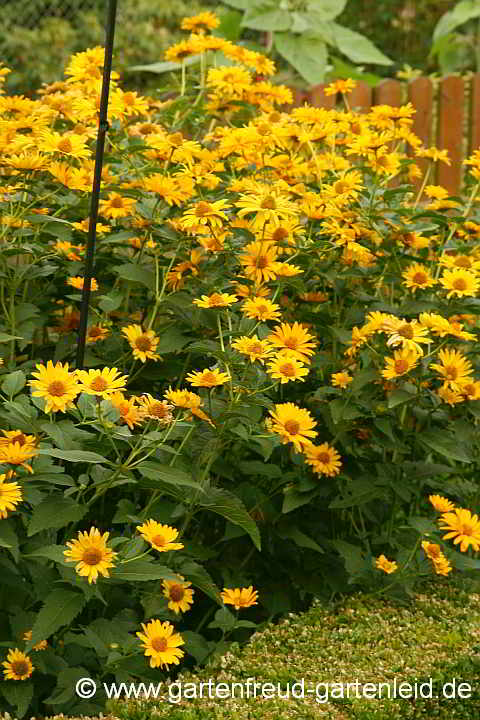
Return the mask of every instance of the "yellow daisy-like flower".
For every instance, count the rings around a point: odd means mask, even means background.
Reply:
[[[22,500],[22,491],[20,485],[15,482],[6,482],[12,476],[9,474],[0,474],[0,519],[5,519],[10,511],[14,511],[16,507]]]
[[[341,371],[343,372],[333,373],[331,376],[331,384],[335,387],[339,387],[345,389],[353,380],[352,376],[347,372]]]
[[[390,380],[401,376],[407,373],[417,365],[421,356],[414,348],[402,348],[394,352],[394,358],[385,358],[386,366],[384,370],[382,370],[381,374],[385,379]]]
[[[177,407],[188,409],[197,408],[201,406],[202,402],[201,398],[195,393],[185,390],[174,390],[170,389],[165,392],[165,398],[171,402]]]
[[[480,399],[480,381],[471,381],[467,382],[463,382],[459,383],[462,396],[467,400],[476,400]]]
[[[309,369],[292,354],[285,352],[270,361],[267,367],[267,373],[274,379],[279,379],[281,384],[283,384],[297,380],[304,381],[304,377],[309,374]]]
[[[31,473],[33,473],[31,466],[26,462],[38,454],[38,450],[34,447],[26,445],[20,445],[18,442],[8,443],[9,444],[0,445],[0,463],[4,463],[22,466]]]
[[[45,650],[48,646],[47,640],[43,640],[38,643],[34,645],[33,644],[32,650],[35,651],[40,651]],[[30,641],[32,637],[32,630],[29,630],[24,632],[23,636],[23,640],[26,642]]]
[[[69,277],[66,282],[73,287],[79,290],[83,290],[84,284],[84,278],[80,276],[74,277]],[[98,290],[98,284],[95,278],[91,277],[91,291],[95,291]]]
[[[351,92],[357,85],[356,81],[352,79],[348,79],[344,80],[340,79],[331,83],[324,88],[324,94],[327,96],[335,95],[339,93],[345,94]]]
[[[88,330],[86,341],[87,344],[92,344],[98,341],[104,340],[108,335],[110,331],[106,328],[100,325],[92,325]]]
[[[418,289],[426,289],[435,285],[437,281],[432,275],[429,269],[420,263],[413,263],[401,274],[404,279],[403,285],[414,291]]]
[[[438,495],[430,495],[428,499],[436,511],[441,513],[445,513],[451,511],[455,509],[455,504],[446,498],[442,496]]]
[[[253,337],[243,336],[231,342],[231,344],[234,349],[243,354],[248,356],[252,363],[258,360],[263,364],[271,355],[273,351],[273,349],[267,340],[261,340],[255,335],[251,336]]]
[[[208,31],[217,28],[220,22],[218,17],[212,11],[206,11],[191,17],[184,18],[180,26],[182,30],[188,30],[192,32],[197,32]]]
[[[421,545],[427,557],[432,561],[436,574],[447,576],[452,570],[450,563],[442,552],[440,546],[437,544],[426,541],[422,541]]]
[[[89,532],[79,532],[77,539],[66,543],[69,549],[63,552],[67,562],[77,562],[75,569],[80,576],[87,577],[89,584],[96,583],[99,574],[109,578],[109,569],[115,566],[113,561],[117,554],[106,546],[109,535],[108,531],[102,535],[97,528],[91,527]]]
[[[475,296],[480,288],[480,280],[475,273],[463,268],[458,268],[450,270],[445,270],[439,280],[443,287],[448,290],[447,297],[455,296],[459,297],[470,296]]]
[[[124,328],[121,331],[127,339],[133,351],[133,357],[145,363],[148,359],[157,360],[161,357],[155,353],[159,340],[153,330],[144,331],[140,325],[134,324]]]
[[[207,370],[200,371],[193,371],[186,375],[186,379],[193,387],[214,387],[222,385],[231,380],[230,376],[226,373],[221,372],[217,369],[211,370]]]
[[[195,299],[191,302],[199,307],[204,308],[221,308],[228,307],[234,303],[238,301],[238,299],[235,295],[231,295],[226,293],[213,293],[211,296],[203,295],[202,294],[201,299]]]
[[[37,438],[33,435],[26,435],[20,430],[15,430],[11,431],[1,430],[4,436],[4,438],[0,437],[0,446],[5,445],[11,443],[17,443],[21,446],[27,445],[31,447],[36,447],[37,443]]]
[[[389,335],[387,342],[388,347],[395,347],[399,345],[403,348],[415,350],[420,355],[424,354],[420,343],[428,343],[432,341],[428,334],[428,330],[416,320],[409,322],[402,319],[391,316],[385,319],[383,323],[382,330]]]
[[[52,153],[57,153],[64,155],[81,159],[90,157],[91,153],[90,149],[86,146],[85,142],[86,138],[75,134],[63,134],[53,131],[44,131],[39,135],[38,148],[41,152]]]
[[[182,549],[184,546],[183,544],[174,542],[178,536],[178,530],[167,525],[163,525],[152,519],[137,527],[137,530],[141,533],[142,537],[156,549],[160,552],[166,552],[172,550]]]
[[[274,410],[269,412],[272,418],[268,425],[270,431],[280,435],[283,444],[292,442],[296,450],[303,451],[305,447],[312,443],[311,439],[319,435],[313,429],[317,424],[308,411],[290,402],[286,403],[276,404]]]
[[[258,592],[253,590],[253,585],[246,588],[224,589],[220,594],[224,604],[230,604],[234,606],[236,610],[249,607],[258,604]]]
[[[26,680],[33,674],[34,667],[28,655],[16,648],[8,650],[7,660],[2,663],[4,667],[3,673],[4,673],[5,680]]]
[[[164,401],[161,401],[153,398],[151,394],[145,393],[138,399],[139,405],[143,410],[146,418],[154,419],[163,424],[168,424],[173,420],[172,411],[173,406]]]
[[[169,600],[168,604],[168,608],[172,610],[176,613],[184,612],[188,611],[193,602],[193,596],[194,592],[191,588],[190,590],[191,582],[183,582],[184,578],[180,575],[182,582],[163,580],[163,595]]]
[[[131,216],[135,210],[136,200],[131,198],[127,198],[115,192],[109,192],[107,200],[101,200],[99,203],[99,214],[107,218],[119,218]]]
[[[254,194],[240,194],[240,199],[234,204],[239,208],[238,217],[242,218],[249,214],[255,213],[255,217],[252,221],[253,229],[261,229],[267,223],[277,226],[280,225],[282,220],[287,220],[293,217],[298,217],[299,211],[293,202],[285,195],[270,186],[263,188],[259,188],[259,192]]]
[[[444,385],[449,388],[455,391],[459,391],[461,384],[469,380],[469,376],[474,372],[470,361],[459,352],[455,350],[441,349],[438,354],[441,364],[435,363],[430,364],[430,368],[437,371],[444,380]]]
[[[398,564],[394,561],[389,561],[386,556],[382,554],[376,560],[376,568],[388,574],[394,573],[398,568]]]
[[[145,416],[144,409],[138,406],[136,397],[131,397],[127,399],[122,392],[115,392],[107,398],[113,406],[117,409],[120,414],[120,419],[124,424],[125,422],[132,431],[136,425],[140,425],[144,420]]]
[[[252,297],[245,301],[242,306],[242,312],[246,317],[264,322],[268,320],[277,320],[281,315],[280,306],[266,298],[262,297]]]
[[[239,260],[243,267],[243,271],[246,277],[258,284],[274,280],[277,276],[277,269],[278,263],[277,258],[278,252],[278,248],[270,243],[260,241],[256,241],[248,244],[245,248],[246,253],[240,255]]]
[[[309,362],[309,356],[313,355],[316,342],[313,335],[309,334],[305,328],[299,322],[294,322],[292,325],[285,323],[275,327],[272,333],[266,339],[274,346],[280,349],[281,352],[287,352],[295,357],[302,362]]]
[[[46,404],[45,411],[46,413],[59,411],[64,412],[69,408],[74,407],[74,401],[80,391],[77,379],[75,373],[68,371],[68,362],[64,365],[58,361],[54,367],[52,360],[48,360],[46,368],[43,364],[36,364],[37,372],[31,374],[38,379],[27,382],[34,390],[31,394],[36,397],[44,397]]]
[[[230,207],[227,200],[220,200],[215,202],[211,202],[200,201],[182,215],[181,222],[182,227],[186,229],[200,225],[206,225],[214,230],[222,228],[224,221],[228,221],[228,216],[222,211]]]
[[[314,472],[332,477],[338,474],[342,465],[339,453],[326,442],[318,446],[312,444],[307,446],[304,451],[305,457],[305,462],[313,467]]]
[[[444,513],[439,520],[441,530],[445,529],[449,531],[443,537],[443,539],[452,539],[455,545],[460,544],[460,548],[461,552],[466,552],[471,545],[475,552],[480,551],[480,522],[477,515],[473,515],[469,510],[461,508],[457,508],[452,512]]]
[[[81,370],[74,371],[80,384],[79,387],[80,392],[104,398],[107,398],[114,393],[125,388],[126,383],[129,377],[125,375],[121,376],[117,368],[104,368],[100,370],[91,369],[87,371]]]
[[[154,668],[158,667],[167,669],[170,664],[178,665],[180,660],[184,655],[184,651],[179,648],[185,642],[179,633],[174,633],[174,626],[168,621],[162,622],[157,619],[151,621],[147,624],[142,624],[143,633],[137,632],[136,634],[142,641],[146,657],[150,657],[150,667]]]

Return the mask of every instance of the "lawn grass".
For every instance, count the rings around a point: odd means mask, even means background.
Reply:
[[[310,610],[301,615],[291,614],[279,623],[255,634],[244,648],[233,645],[228,653],[197,672],[184,672],[177,679],[199,693],[199,682],[244,683],[250,678],[279,687],[282,696],[287,694],[287,684],[304,681],[305,698],[240,698],[240,686],[236,686],[235,698],[192,698],[170,703],[167,691],[162,699],[109,701],[109,718],[128,720],[255,720],[409,720],[419,717],[428,720],[473,720],[480,717],[480,584],[470,585],[441,579],[416,597],[410,605],[397,604],[359,594],[352,596],[333,608],[314,602]],[[386,685],[382,686],[383,697],[355,697],[357,690],[352,687],[349,698],[330,698],[325,702],[326,685],[318,687],[320,702],[316,702],[315,689],[318,683],[329,683],[330,697],[333,689],[331,683],[360,683],[358,690],[366,683],[410,683],[414,693],[414,683],[427,683],[432,679],[434,694],[456,677],[456,683],[467,683],[472,689],[468,698],[468,686],[463,684],[464,698],[388,698]],[[170,691],[175,700],[178,685]],[[208,688],[205,684],[203,694],[208,696]],[[424,684],[424,694],[430,688]]]

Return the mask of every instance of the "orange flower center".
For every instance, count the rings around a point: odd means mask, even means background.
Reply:
[[[152,543],[155,545],[163,547],[167,544],[165,537],[163,535],[157,534],[152,539]]]
[[[123,202],[123,198],[120,196],[118,196],[113,198],[110,202],[110,206],[114,208],[122,208],[124,207]]]
[[[300,429],[300,425],[297,421],[293,420],[288,420],[284,425],[285,429],[290,435],[294,435],[298,434]]]
[[[274,198],[270,195],[268,195],[262,202],[260,206],[263,209],[268,209],[272,210],[276,209],[277,206]]]
[[[220,293],[215,293],[210,296],[209,301],[209,305],[212,307],[221,307],[225,305],[225,302],[222,297]]]
[[[257,259],[256,263],[256,267],[262,269],[263,269],[269,265],[269,260],[268,256],[264,255],[260,255]]]
[[[62,138],[59,142],[57,146],[57,149],[63,152],[67,153],[72,152],[72,144],[69,138]]]
[[[101,336],[103,333],[103,329],[97,326],[94,326],[90,328],[89,333],[89,337],[97,337]]]
[[[168,642],[166,638],[162,637],[156,637],[152,639],[151,643],[152,649],[156,651],[157,652],[165,652],[168,648]]]
[[[475,534],[475,529],[472,523],[464,522],[459,526],[458,531],[460,535],[470,536],[474,536]]]
[[[125,105],[134,105],[135,103],[135,98],[132,92],[125,92],[123,96],[123,101]]]
[[[12,674],[16,675],[17,677],[21,677],[28,676],[30,670],[27,662],[20,660],[12,663],[11,668]]]
[[[345,192],[349,189],[347,184],[343,181],[338,181],[334,183],[334,189],[336,193],[340,194]]]
[[[10,438],[10,442],[13,443],[17,443],[21,446],[22,446],[26,444],[26,439],[23,433],[18,433],[20,434],[13,436],[15,437]]]
[[[101,376],[97,376],[92,382],[90,385],[91,389],[100,392],[104,391],[108,386],[108,382]]]
[[[322,463],[323,464],[328,464],[330,461],[330,457],[328,453],[326,452],[322,452],[318,454],[317,458],[318,462]]]
[[[209,372],[204,373],[203,378],[204,382],[209,383],[216,384],[217,380],[216,376],[213,372],[207,371]]]
[[[250,352],[254,354],[262,354],[263,352],[263,348],[260,342],[254,342],[250,347]]]
[[[60,397],[66,394],[66,389],[64,383],[58,380],[51,382],[48,386],[47,391],[49,395],[53,396]]]
[[[82,560],[84,564],[91,566],[95,566],[99,564],[103,557],[102,551],[96,548],[92,548],[85,551],[82,556]]]
[[[470,259],[466,256],[460,256],[455,259],[454,264],[456,267],[471,268],[472,264]]]
[[[407,339],[412,339],[414,336],[414,332],[410,324],[405,324],[398,329],[398,333],[403,337]]]
[[[261,305],[257,305],[257,312],[260,314],[267,313],[268,311],[268,307],[264,304],[259,304]]]
[[[210,214],[211,212],[211,207],[208,203],[204,202],[199,202],[196,206],[195,211],[195,215],[198,217],[204,217]]]
[[[289,377],[291,377],[295,376],[295,368],[291,362],[287,362],[280,366],[279,371],[282,375]]]
[[[457,278],[453,281],[452,285],[455,290],[461,291],[465,291],[467,288],[467,283],[465,279],[463,278]]]
[[[152,346],[151,340],[145,335],[140,335],[135,341],[135,347],[142,351],[147,351],[151,350]]]
[[[287,347],[294,350],[297,349],[298,343],[297,339],[293,337],[291,337],[286,339],[285,338],[284,345]]]
[[[455,366],[451,365],[445,367],[445,373],[446,377],[450,380],[456,380],[458,376],[458,370]]]
[[[422,285],[426,283],[427,281],[427,276],[424,272],[420,271],[419,271],[414,274],[413,278],[413,282],[417,284]]]
[[[148,412],[156,417],[161,419],[165,418],[169,416],[169,410],[164,404],[160,403],[154,403],[149,407]]]
[[[184,598],[185,594],[184,588],[179,584],[176,584],[170,587],[169,595],[170,599],[174,601],[175,602],[179,602]]]
[[[395,361],[394,366],[397,374],[401,374],[407,371],[409,367],[408,361],[405,359],[401,358],[396,360]]]

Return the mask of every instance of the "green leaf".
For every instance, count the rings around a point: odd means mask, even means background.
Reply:
[[[46,455],[54,457],[71,462],[99,463],[108,462],[106,458],[96,453],[88,451],[72,450],[67,451],[53,448],[51,449],[43,449],[39,450],[39,454]]]
[[[151,562],[145,559],[140,559],[128,562],[121,565],[117,565],[115,569],[111,571],[111,580],[116,581],[121,580],[131,582],[139,582],[164,579],[169,580],[178,581],[179,577],[166,566]]]
[[[207,658],[215,644],[214,642],[208,642],[201,634],[191,631],[182,631],[182,637],[186,643],[182,646],[186,653],[194,657],[197,664],[201,665],[206,658]]]
[[[480,3],[476,0],[462,0],[457,3],[453,9],[445,13],[439,20],[433,32],[433,41],[435,42],[441,37],[450,33],[461,25],[472,19],[480,17]]]
[[[153,291],[155,290],[155,275],[153,271],[143,266],[132,263],[128,263],[123,265],[113,267],[113,271],[117,273],[122,278],[131,281],[140,283],[144,285],[149,289]]]
[[[9,704],[16,708],[16,714],[19,718],[23,718],[26,714],[29,706],[33,698],[33,683],[23,681],[9,681],[1,683],[1,692],[7,700]]]
[[[64,553],[65,549],[65,546],[53,545],[47,545],[39,548],[25,555],[27,557],[43,557],[63,565],[68,566],[66,560]]]
[[[31,536],[41,531],[46,529],[63,527],[72,522],[77,522],[85,516],[88,507],[76,503],[73,499],[59,495],[54,495],[44,499],[34,510],[28,526],[28,536]]]
[[[322,18],[324,22],[332,20],[342,13],[347,3],[347,0],[308,0],[307,7],[308,11],[318,13]]]
[[[192,479],[191,475],[179,469],[158,463],[154,461],[146,461],[139,464],[136,468],[143,476],[153,481],[158,480],[173,485],[190,487],[203,493],[205,492],[201,485]],[[148,487],[155,489],[156,485],[155,482],[148,484]],[[146,484],[140,481],[141,487],[146,487]]]
[[[229,5],[235,8],[242,10],[247,10],[252,4],[252,0],[224,0],[225,4]]]
[[[12,397],[16,395],[25,387],[26,383],[26,377],[24,373],[20,370],[7,374],[4,378],[2,384],[2,391],[10,397]]]
[[[174,62],[170,62],[159,62],[146,65],[137,65],[126,68],[127,71],[140,71],[151,72],[159,74],[170,71],[175,71],[182,68],[182,63]],[[199,63],[200,61],[200,55],[192,55],[184,60],[184,65],[187,66]]]
[[[14,558],[15,562],[18,562],[19,558],[19,544],[17,535],[15,531],[13,522],[9,519],[3,519],[0,524],[0,546],[9,550]]]
[[[184,577],[203,592],[209,597],[214,600],[217,604],[222,605],[223,603],[218,589],[211,577],[204,567],[192,560],[188,559],[180,563],[179,571]]]
[[[84,595],[73,591],[61,589],[54,589],[46,598],[33,626],[31,639],[27,644],[27,653],[35,644],[47,639],[60,628],[70,624],[76,616],[80,613],[84,606],[86,601]]]
[[[435,525],[431,519],[419,516],[415,516],[408,518],[408,524],[413,528],[418,531],[419,535],[431,534],[435,533],[437,529]]]
[[[418,437],[418,441],[422,444],[442,455],[450,459],[456,460],[468,463],[474,461],[471,455],[463,445],[453,438],[446,436],[444,432],[431,430],[422,432]]]
[[[365,558],[360,547],[351,544],[342,540],[335,540],[331,543],[342,557],[345,563],[345,568],[350,575],[355,575],[365,570]]]
[[[249,534],[257,549],[261,550],[261,543],[260,534],[257,525],[247,511],[240,499],[228,491],[220,488],[208,488],[206,497],[202,497],[197,500],[199,506],[212,511],[224,517],[234,524],[239,525]]]
[[[361,34],[347,28],[336,23],[332,23],[336,47],[353,62],[358,63],[362,63],[386,65],[391,65],[392,61],[385,55],[367,38]]]
[[[208,628],[217,629],[215,628],[221,629],[223,633],[231,632],[234,628],[236,624],[236,616],[225,607],[221,607],[215,614],[214,620],[207,626]]]
[[[338,398],[329,402],[329,407],[334,425],[338,425],[342,420],[346,421],[354,419],[363,415],[364,414],[347,403],[349,402],[343,398]]]
[[[282,471],[278,466],[271,463],[256,461],[244,461],[239,464],[239,470],[244,474],[250,477],[258,475],[268,477],[274,479],[282,476]]]
[[[286,526],[278,530],[279,536],[284,539],[289,539],[296,543],[300,547],[311,549],[324,554],[324,549],[295,526],[291,527]]]
[[[265,2],[248,8],[242,21],[242,26],[247,27],[251,29],[263,31],[287,31],[291,27],[292,21],[289,11],[279,8],[276,2]]]
[[[275,34],[275,48],[299,73],[309,84],[315,85],[324,81],[327,59],[327,51],[325,43],[323,39],[319,34],[311,33],[305,33],[298,37],[290,33],[283,32]]]
[[[388,403],[387,401],[388,408],[392,408],[398,406],[396,405],[402,404],[410,400],[414,397],[412,394],[401,389],[396,389],[388,395]]]
[[[285,491],[282,509],[282,513],[286,514],[310,502],[318,493],[317,488],[308,492],[299,492],[295,487]]]
[[[0,332],[0,343],[9,342],[13,340],[19,340],[24,339],[20,336],[13,336],[3,332]]]

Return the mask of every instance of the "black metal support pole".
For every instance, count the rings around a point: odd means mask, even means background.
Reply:
[[[104,153],[105,137],[109,127],[107,117],[114,37],[117,4],[117,0],[109,0],[106,29],[105,53],[99,115],[99,123],[96,147],[94,173],[90,209],[88,238],[86,252],[84,275],[84,282],[80,315],[76,361],[76,369],[82,369],[84,360],[90,295],[94,261],[100,187]]]

